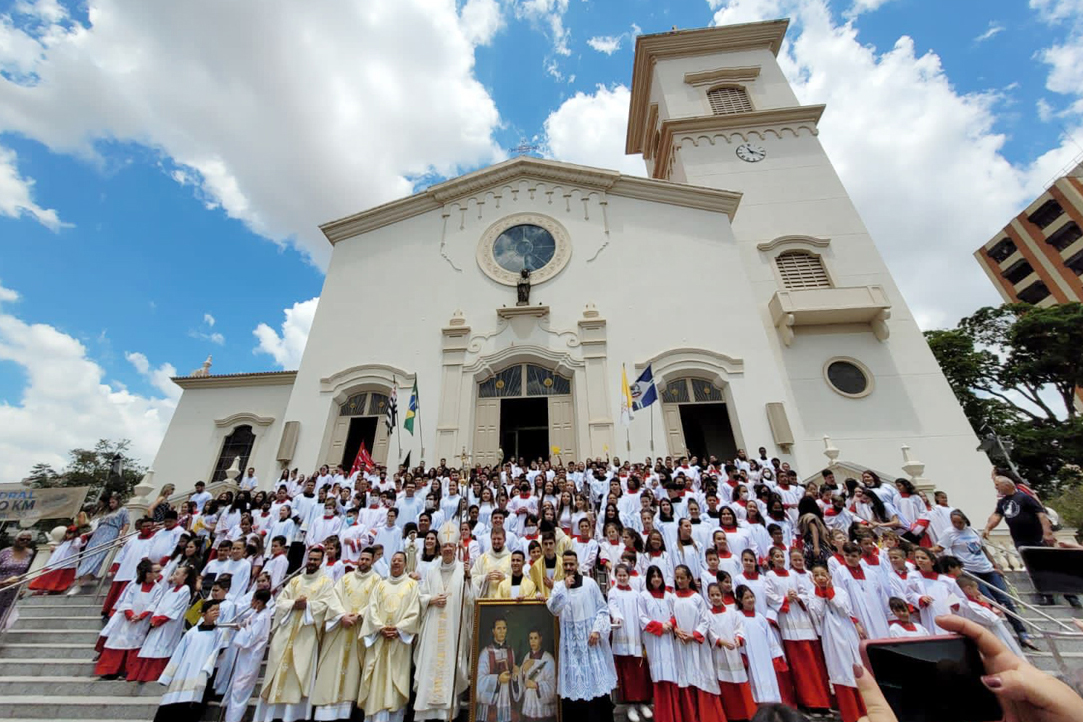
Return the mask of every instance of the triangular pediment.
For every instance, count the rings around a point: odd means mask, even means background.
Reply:
[[[520,156],[432,186],[414,195],[321,225],[320,229],[332,244],[449,205],[466,198],[522,181],[531,181],[592,193],[626,197],[722,213],[732,220],[741,197],[740,193],[673,182],[626,175],[615,171],[526,156]]]

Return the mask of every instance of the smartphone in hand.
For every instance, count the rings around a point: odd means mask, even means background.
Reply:
[[[866,640],[861,645],[861,653],[866,669],[870,670],[899,722],[996,722],[1003,719],[1003,713],[997,699],[982,683],[980,678],[985,674],[983,662],[976,645],[971,639],[956,635],[926,637]]]

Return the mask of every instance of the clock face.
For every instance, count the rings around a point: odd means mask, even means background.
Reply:
[[[737,157],[746,162],[754,163],[762,160],[766,158],[767,152],[765,148],[759,145],[751,143],[745,143],[737,147],[736,152]]]

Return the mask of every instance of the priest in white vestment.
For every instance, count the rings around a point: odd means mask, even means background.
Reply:
[[[288,722],[310,719],[312,711],[309,696],[316,670],[320,638],[328,609],[333,604],[334,584],[321,570],[324,553],[322,547],[317,546],[307,551],[305,572],[289,581],[276,600],[273,633],[264,681],[254,719],[258,722],[268,722],[278,719]]]
[[[355,571],[344,575],[335,586],[337,608],[326,616],[324,639],[321,648],[316,678],[311,697],[315,710],[315,721],[350,719],[357,701],[366,651],[364,643],[359,639],[359,631],[368,610],[372,592],[380,578],[372,569],[373,553],[372,548],[365,548],[358,557]]]
[[[557,689],[561,701],[563,719],[578,722],[612,722],[613,710],[610,694],[617,685],[616,669],[609,641],[611,625],[607,603],[594,580],[579,573],[577,556],[573,551],[568,551],[562,556],[564,579],[556,583],[547,602],[549,610],[560,619],[560,657],[564,662],[559,669]]]
[[[471,569],[473,589],[474,595],[478,598],[495,598],[499,584],[511,573],[511,555],[505,544],[505,534],[502,528],[494,528],[491,533],[490,540],[490,549],[477,558]]]
[[[460,541],[456,522],[447,522],[438,533],[441,553],[440,563],[428,567],[420,583],[420,601],[422,616],[419,643],[415,649],[415,686],[414,719],[419,721],[431,719],[446,720],[453,719],[458,715],[460,696],[469,686],[470,634],[472,630],[473,590],[465,564],[455,559]]]
[[[365,713],[366,720],[372,722],[401,722],[409,699],[410,687],[411,645],[420,627],[419,584],[405,574],[406,558],[404,552],[397,552],[391,556],[388,578],[380,581],[373,592],[368,611],[361,630],[362,640],[367,648],[358,703]]]

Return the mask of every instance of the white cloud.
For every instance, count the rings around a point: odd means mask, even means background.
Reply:
[[[206,341],[218,345],[225,345],[225,338],[223,334],[218,332],[209,333],[193,329],[188,332],[188,336],[194,339]]]
[[[33,201],[34,180],[20,175],[17,166],[17,154],[12,150],[0,145],[0,215],[17,218],[27,214],[52,231],[56,231],[67,225],[61,222],[56,210],[43,208]],[[3,32],[0,28],[0,48],[3,41]],[[4,68],[0,63],[0,71]]]
[[[553,45],[553,51],[557,54],[563,56],[569,56],[571,52],[569,47],[570,33],[564,26],[563,17],[568,10],[569,0],[512,0],[514,13],[517,18],[526,19],[545,28]]]
[[[504,24],[500,6],[497,0],[467,0],[460,12],[460,16],[464,34],[469,42],[479,45],[487,45]]]
[[[205,313],[203,317],[204,323],[210,327],[212,327],[215,325],[216,321],[215,317],[209,313]]]
[[[1053,118],[1055,114],[1053,106],[1044,98],[1040,98],[1036,103],[1036,108],[1039,119],[1043,122],[1047,122]]]
[[[545,62],[545,72],[558,81],[563,80],[564,76],[560,70],[558,62],[554,59],[551,59]]]
[[[860,15],[877,10],[891,0],[855,0],[845,14],[849,18],[855,18]]]
[[[284,310],[285,319],[281,326],[281,335],[267,324],[261,322],[253,332],[257,339],[258,344],[253,353],[265,353],[271,355],[278,366],[287,369],[296,369],[299,365],[318,304],[319,297],[315,297],[309,300],[295,303],[292,307]]]
[[[87,350],[78,340],[49,325],[27,323],[5,308],[0,308],[0,359],[17,363],[27,380],[18,404],[0,403],[0,481],[17,482],[39,461],[62,467],[71,448],[92,446],[99,438],[132,440],[132,454],[146,464],[151,462],[181,393],[167,378],[176,372],[168,363],[153,369],[143,353],[125,354],[129,361],[162,395],[148,396],[132,393],[121,384],[114,385],[106,380],[103,368],[87,355]],[[18,293],[0,286],[0,301],[8,303],[18,299]]]
[[[549,115],[544,123],[546,155],[559,160],[617,170],[626,174],[642,176],[646,175],[645,165],[640,155],[624,155],[624,143],[630,95],[628,88],[620,84],[612,88],[598,86],[592,94],[578,92]]]
[[[988,28],[982,33],[973,39],[977,44],[993,38],[994,37],[1005,30],[1004,26],[994,21],[990,21]]]
[[[54,151],[93,159],[101,142],[138,143],[161,154],[165,172],[194,187],[201,200],[279,244],[296,246],[322,267],[330,258],[330,247],[317,229],[318,224],[412,192],[412,178],[427,174],[449,175],[504,158],[492,135],[501,122],[494,102],[474,74],[474,45],[491,39],[499,16],[491,1],[471,0],[459,15],[455,0],[372,0],[350,4],[219,2],[148,3],[141,0],[87,0],[87,20],[49,23],[48,3],[38,3],[39,15],[0,14],[0,91],[0,132],[16,133],[40,141]],[[24,180],[13,204],[5,187],[3,212],[31,213],[43,223],[58,225],[55,214],[30,202]]]
[[[1040,17],[1047,22],[1053,23],[1065,20],[1077,20],[1083,16],[1083,0],[1030,0],[1029,6],[1038,12]]]
[[[714,15],[716,25],[789,16],[794,20],[779,60],[801,103],[826,103],[819,137],[921,326],[949,325],[981,305],[1000,302],[991,284],[971,255],[1041,190],[1045,181],[1074,154],[1068,139],[1022,168],[1011,165],[1001,153],[1006,138],[995,130],[998,93],[958,93],[934,53],[916,54],[913,41],[905,35],[884,52],[862,43],[852,23],[836,24],[823,0],[734,0]]]
[[[610,56],[620,48],[624,36],[597,36],[588,39],[587,43],[592,49]]]

